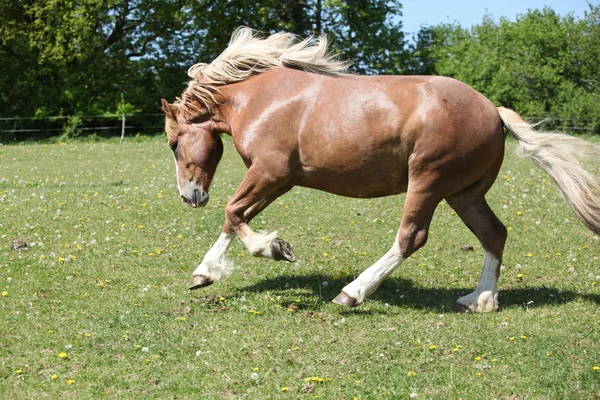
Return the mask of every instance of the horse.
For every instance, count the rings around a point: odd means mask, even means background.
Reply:
[[[296,185],[354,198],[371,198],[406,193],[400,227],[389,251],[346,286],[332,302],[352,307],[362,304],[393,271],[426,243],[431,220],[438,203],[445,199],[480,242],[485,254],[480,282],[473,292],[457,300],[456,310],[466,312],[488,312],[498,309],[498,280],[507,230],[486,202],[485,195],[496,180],[505,153],[505,129],[516,138],[520,155],[531,159],[554,180],[575,215],[593,232],[600,233],[600,186],[596,177],[583,167],[582,160],[600,161],[600,146],[565,134],[538,131],[512,110],[496,106],[482,94],[459,80],[438,76],[363,76],[346,72],[349,65],[329,53],[326,36],[299,39],[290,33],[278,33],[265,37],[246,26],[234,31],[229,46],[209,64],[195,64],[188,71],[190,80],[181,96],[171,104],[161,98],[162,108],[166,115],[165,130],[174,157],[181,200],[190,207],[204,207],[209,200],[209,186],[224,150],[220,134],[229,134],[248,171],[225,209],[226,218],[221,234],[193,273],[189,290],[208,286],[231,272],[233,265],[225,256],[228,246],[237,235],[253,256],[294,262],[295,256],[291,245],[279,237],[277,232],[265,233],[253,231],[247,224],[273,201]]]

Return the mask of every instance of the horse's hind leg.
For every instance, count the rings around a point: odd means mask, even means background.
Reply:
[[[425,244],[427,240],[429,226],[436,207],[441,199],[429,193],[417,193],[409,191],[407,194],[400,228],[393,246],[386,254],[349,284],[344,287],[341,292],[333,301],[334,303],[347,306],[358,306],[364,301],[366,297],[373,293],[383,281],[389,275],[406,259]]]
[[[485,258],[483,270],[480,281],[475,291],[459,299],[456,306],[457,311],[468,312],[488,312],[498,309],[498,295],[497,286],[500,270],[502,255],[507,235],[507,230],[489,207],[483,196],[472,198],[469,194],[459,194],[447,198],[448,203],[457,213],[470,230],[474,233],[484,248]]]

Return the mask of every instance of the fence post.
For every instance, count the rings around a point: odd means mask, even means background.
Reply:
[[[125,115],[126,114],[122,113],[122,125],[121,134],[120,143],[122,143],[124,138],[125,130]]]

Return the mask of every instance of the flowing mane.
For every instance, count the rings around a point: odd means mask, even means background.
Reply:
[[[277,33],[262,39],[259,33],[247,27],[240,27],[233,32],[229,46],[210,64],[198,63],[189,68],[188,75],[192,80],[188,82],[188,86],[182,95],[175,103],[183,113],[193,114],[200,111],[191,100],[196,100],[200,102],[207,108],[216,103],[213,93],[218,92],[218,87],[231,83],[242,81],[253,75],[262,73],[277,67],[291,67],[318,74],[336,76],[345,75],[349,63],[338,60],[327,49],[328,40],[323,34],[316,38],[310,37],[299,41],[295,35],[290,33]]]

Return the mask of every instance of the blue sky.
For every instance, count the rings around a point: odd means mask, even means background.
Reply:
[[[465,1],[439,0],[402,0],[403,10],[402,22],[404,31],[410,33],[417,32],[421,25],[435,25],[442,23],[459,22],[464,28],[480,23],[486,12],[492,15],[495,21],[504,16],[511,20],[515,20],[517,15],[526,13],[530,9],[542,9],[546,5],[562,15],[566,15],[572,11],[576,17],[583,17],[585,11],[589,9],[586,0],[469,0]],[[591,4],[597,5],[600,0],[591,0]]]

